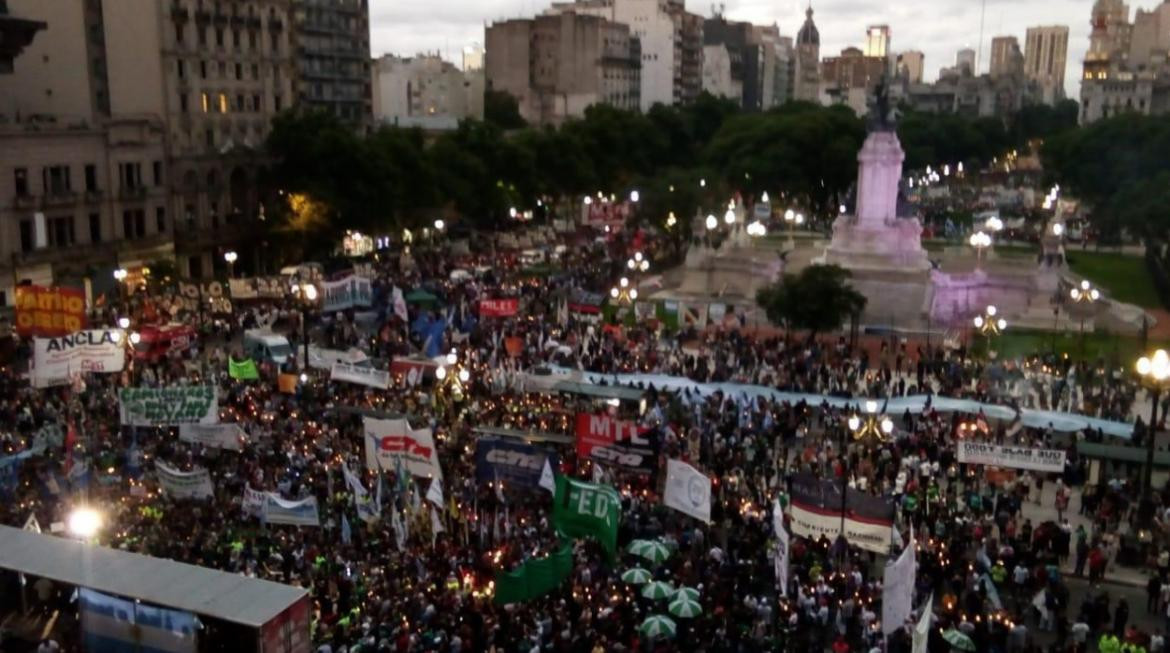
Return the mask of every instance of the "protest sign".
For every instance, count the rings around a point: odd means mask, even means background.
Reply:
[[[498,571],[495,577],[495,591],[493,599],[496,604],[523,603],[540,597],[560,586],[571,573],[573,568],[572,544],[566,544],[558,551],[542,558],[531,559],[509,572]]]
[[[667,462],[667,477],[663,503],[667,506],[709,524],[711,520],[711,479],[707,476],[687,463],[670,458]]]
[[[841,489],[839,483],[825,479],[818,479],[808,474],[796,474],[791,482],[791,502],[789,508],[792,533],[815,540],[825,535],[831,542],[841,535]],[[889,554],[894,514],[894,506],[891,500],[866,494],[849,487],[847,495],[845,526],[845,537],[850,544],[876,553]]]
[[[917,567],[915,555],[915,543],[912,536],[910,542],[896,560],[887,563],[884,572],[882,596],[882,633],[887,636],[903,626],[912,613],[912,598],[914,590]]]
[[[338,362],[331,367],[331,380],[348,382],[384,390],[389,389],[390,373],[385,370],[381,370],[370,367]]]
[[[370,279],[356,276],[352,274],[338,281],[322,283],[322,310],[328,312],[334,312],[356,307],[368,307],[372,305],[372,285]]]
[[[247,439],[246,433],[237,423],[221,423],[219,424],[180,424],[179,429],[179,439],[186,442],[202,444],[209,447],[240,451]]]
[[[213,424],[218,422],[218,405],[214,386],[175,386],[159,388],[140,387],[120,389],[119,397],[121,424],[127,426],[154,426],[177,425],[187,423]]]
[[[221,282],[215,280],[207,282],[198,282],[180,281],[176,283],[172,307],[175,313],[198,314],[202,312],[213,315],[230,315],[233,309],[231,299]]]
[[[256,490],[246,483],[242,500],[242,509],[245,514],[257,517],[263,517],[263,512],[266,492]]]
[[[438,461],[432,433],[430,429],[412,429],[406,419],[389,420],[363,417],[363,427],[367,468],[373,470],[394,470],[400,464],[416,476],[422,476],[430,478],[442,478],[442,473]]]
[[[598,541],[611,559],[615,554],[617,547],[617,535],[620,519],[620,496],[613,487],[580,481],[559,475],[556,480],[556,491],[554,501],[553,522],[557,532],[566,537],[593,537]]]
[[[82,289],[50,287],[45,287],[34,285],[19,285],[15,287],[14,305],[15,327],[18,334],[25,337],[56,337],[80,331],[85,327],[86,304]]]
[[[481,437],[476,443],[476,480],[480,483],[500,481],[513,485],[531,488],[539,487],[544,466],[558,467],[557,454],[527,443],[487,437]]]
[[[317,501],[315,497],[311,497],[297,501],[290,501],[282,499],[273,493],[265,493],[262,514],[263,521],[270,524],[280,524],[300,526],[320,526]]]
[[[160,461],[156,461],[156,472],[160,486],[167,496],[178,499],[196,498],[194,499],[211,498],[214,494],[209,473],[207,469],[197,469],[191,472],[183,472]]]
[[[264,277],[238,278],[229,280],[230,295],[233,300],[258,299],[279,299],[291,294],[291,284],[282,277],[278,276],[266,276]]]
[[[657,466],[657,434],[633,421],[623,420],[604,414],[578,413],[576,417],[576,447],[578,456],[609,464],[615,464],[633,471],[650,474]]]
[[[229,377],[236,380],[257,380],[260,378],[258,369],[255,363],[252,359],[246,359],[241,361],[237,361],[229,357]]]
[[[44,387],[54,380],[66,379],[75,374],[86,372],[112,373],[122,371],[126,357],[125,344],[125,333],[120,329],[99,329],[78,332],[62,336],[43,338],[34,338],[34,363],[30,371],[34,387]]]
[[[1064,472],[1066,452],[1062,450],[1007,446],[959,439],[957,443],[957,460],[961,463],[986,465],[1046,472]]]
[[[479,313],[481,317],[510,317],[516,315],[519,309],[519,302],[518,298],[503,298],[499,299],[482,299],[479,303]]]

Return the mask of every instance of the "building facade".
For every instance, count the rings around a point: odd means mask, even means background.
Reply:
[[[1027,78],[1040,84],[1044,103],[1053,104],[1065,98],[1065,81],[1069,31],[1068,26],[1041,26],[1028,28],[1026,32],[1024,58],[1024,73]]]
[[[874,25],[867,28],[866,38],[866,42],[864,50],[864,55],[868,57],[874,57],[887,58],[891,53],[890,48],[891,38],[890,29],[888,25]]]
[[[372,114],[372,96],[369,55],[370,51],[369,11],[368,0],[294,0],[293,33],[296,58],[296,101],[301,109],[327,111],[350,124],[363,125],[370,121]]]
[[[1083,62],[1081,86],[1081,123],[1087,123],[1121,114],[1162,115],[1170,113],[1170,0],[1165,0],[1151,10],[1137,10],[1132,24],[1129,19],[1129,7],[1120,0],[1097,0],[1092,8],[1090,46]]]
[[[819,32],[813,19],[813,11],[811,4],[806,11],[806,18],[797,34],[795,46],[796,52],[794,72],[794,82],[793,97],[797,100],[815,102],[819,102],[821,69]]]
[[[437,54],[412,57],[401,57],[386,55],[376,61],[373,67],[374,117],[376,123],[422,128],[431,130],[454,129],[460,120],[467,119],[483,120],[484,77],[482,69],[460,70]]]
[[[989,68],[989,74],[994,78],[1017,76],[1023,75],[1024,69],[1024,56],[1020,49],[1018,39],[1013,36],[996,36],[991,40],[991,54]]]
[[[897,76],[904,79],[910,83],[918,84],[923,82],[925,58],[924,53],[920,51],[905,51],[897,55],[896,62],[896,66]]]
[[[851,107],[857,115],[865,115],[869,96],[886,73],[888,65],[888,58],[883,56],[866,56],[862,50],[855,47],[848,47],[843,50],[839,56],[823,58],[821,65],[821,97],[825,102],[833,104],[845,104]]]
[[[567,119],[583,116],[585,109],[594,104],[605,104],[628,110],[638,110],[641,106],[641,52],[639,39],[632,35],[629,27],[598,16],[565,11],[556,14],[538,16],[532,19],[514,19],[493,23],[486,28],[485,74],[487,90],[507,92],[517,99],[522,117],[533,124],[558,124]]]

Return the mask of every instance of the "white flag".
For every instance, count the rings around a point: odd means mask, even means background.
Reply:
[[[30,514],[23,527],[23,530],[37,533],[41,533],[42,529],[37,520],[35,514]]]
[[[783,523],[783,509],[778,498],[774,500],[772,517],[774,533],[779,537],[782,532],[784,533],[784,537],[787,538],[787,534],[784,530]]]
[[[444,508],[444,502],[441,478],[433,478],[425,498],[440,509]]]
[[[445,532],[445,529],[439,516],[439,510],[433,509],[430,510],[432,533],[432,538],[439,533]]]
[[[929,632],[932,615],[933,601],[933,594],[931,594],[922,609],[922,613],[918,621],[915,626],[912,636],[912,646],[911,653],[927,653],[928,648]]]
[[[665,505],[709,524],[711,508],[711,479],[685,462],[669,459],[667,463],[667,476],[664,499]]]
[[[400,516],[399,511],[396,509],[392,511],[391,524],[395,539],[396,546],[400,552],[405,549],[406,535],[405,527]]]
[[[787,596],[788,577],[789,569],[789,536],[782,526],[776,532],[777,537],[776,554],[774,563],[777,582],[780,588],[779,592],[781,596]]]
[[[884,575],[882,602],[882,634],[887,636],[903,626],[912,612],[914,581],[916,574],[915,545],[913,531],[911,531],[908,545],[895,561],[886,565]]]
[[[555,495],[555,478],[551,466],[547,457],[545,459],[541,477],[538,484],[541,487],[547,490]]]
[[[408,315],[407,305],[404,298],[402,290],[395,286],[392,293],[393,308],[395,315],[405,322],[409,322]]]

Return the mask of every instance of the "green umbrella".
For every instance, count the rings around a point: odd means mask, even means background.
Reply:
[[[438,300],[437,296],[422,289],[416,289],[406,295],[404,299],[407,303],[428,304],[436,304]]]
[[[668,606],[668,610],[672,615],[682,618],[694,618],[702,613],[702,607],[698,601],[684,595],[673,600]]]
[[[673,620],[663,615],[655,615],[646,619],[639,628],[639,632],[643,635],[649,638],[666,637],[673,637],[676,632],[676,625]]]
[[[631,584],[637,585],[646,583],[650,581],[652,577],[651,573],[646,569],[639,567],[634,567],[624,572],[621,576],[622,581]]]
[[[663,543],[659,541],[649,540],[633,540],[627,548],[628,553],[640,556],[652,563],[658,564],[666,560],[670,554],[670,549]]]
[[[641,595],[646,598],[654,600],[669,599],[674,593],[674,588],[668,583],[661,581],[653,581],[648,583],[642,588]]]
[[[675,600],[685,597],[690,600],[695,601],[699,600],[700,593],[698,589],[687,587],[679,587],[672,598]]]
[[[968,636],[955,629],[951,629],[943,633],[944,640],[954,648],[959,650],[972,652],[976,650],[976,646],[972,639]]]

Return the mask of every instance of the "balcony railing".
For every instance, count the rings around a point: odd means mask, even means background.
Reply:
[[[77,200],[77,193],[70,190],[55,190],[43,196],[42,201],[43,206],[63,206],[75,203]]]

